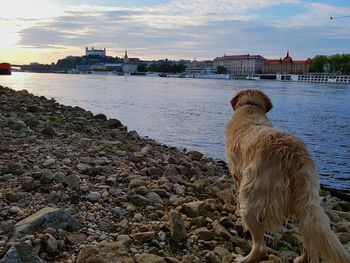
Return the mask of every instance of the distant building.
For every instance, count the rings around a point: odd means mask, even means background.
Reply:
[[[262,56],[258,55],[252,55],[249,54],[245,55],[234,55],[228,56],[224,55],[223,57],[218,57],[214,59],[214,67],[217,68],[218,66],[222,66],[226,69],[228,74],[235,75],[249,75],[262,73],[262,69],[264,64],[265,59]]]
[[[193,62],[187,63],[185,72],[191,74],[215,74],[216,72],[216,68],[214,68],[214,64],[212,60],[200,61],[198,61],[194,60]]]
[[[106,70],[109,71],[118,72],[122,72],[123,70],[123,64],[121,63],[106,63],[105,66]]]
[[[263,68],[263,73],[266,74],[275,74],[279,73],[292,74],[304,74],[309,72],[312,60],[309,58],[305,60],[293,60],[291,56],[289,56],[289,51],[288,51],[286,56],[282,59],[282,58],[275,60],[266,60],[264,65]]]
[[[94,47],[91,48],[93,49],[88,49],[88,47],[86,47],[85,54],[87,56],[92,55],[104,57],[106,56],[106,48],[105,48],[102,50],[94,49]]]
[[[125,63],[122,65],[122,69],[123,73],[135,73],[137,72],[138,64],[136,64],[132,62],[127,62],[129,63]]]

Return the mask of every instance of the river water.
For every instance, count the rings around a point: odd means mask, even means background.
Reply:
[[[78,75],[56,74],[15,73],[10,76],[0,76],[0,85],[7,86],[16,90],[26,89],[36,95],[42,95],[48,98],[54,97],[57,101],[66,105],[79,106],[96,113],[104,113],[109,117],[118,119],[131,130],[136,130],[141,136],[147,136],[167,145],[190,150],[198,150],[207,155],[220,159],[225,159],[224,152],[224,132],[225,126],[232,113],[230,101],[235,92],[244,88],[256,88],[265,92],[271,99],[274,105],[273,109],[268,114],[275,127],[279,128],[294,134],[305,141],[316,162],[322,183],[335,188],[350,190],[350,85],[332,84],[288,83],[272,81],[252,81],[166,78],[137,76],[125,76]]]

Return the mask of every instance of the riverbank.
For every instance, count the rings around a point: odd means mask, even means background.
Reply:
[[[135,131],[129,131],[116,119],[108,119],[102,114],[95,115],[81,108],[61,105],[53,100],[34,96],[25,91],[15,91],[0,86],[0,262],[132,262],[136,263],[159,262],[210,262],[214,263],[229,262],[238,254],[245,255],[250,249],[250,234],[245,232],[236,211],[236,201],[231,180],[225,165],[196,151],[184,152],[139,136]],[[289,222],[281,233],[265,235],[272,255],[265,262],[288,262],[301,252],[300,237]],[[332,220],[332,226],[346,247],[350,249],[350,204],[323,191],[323,202]]]

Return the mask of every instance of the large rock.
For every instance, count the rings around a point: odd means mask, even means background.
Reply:
[[[77,259],[76,263],[133,263],[135,262],[130,253],[128,247],[129,241],[125,239],[110,243],[106,242],[102,242],[98,244],[85,246],[80,252]]]
[[[169,214],[169,219],[170,233],[172,241],[176,243],[177,244],[185,240],[186,240],[186,230],[184,224],[184,222],[182,218],[182,214],[177,212],[178,211],[171,211]]]
[[[24,243],[22,243],[11,247],[0,261],[0,263],[43,263],[43,260],[33,253],[32,248],[28,245]]]
[[[47,207],[40,210],[34,214],[20,221],[15,225],[14,230],[12,237],[13,239],[17,238],[21,238],[29,234],[39,233],[46,229],[46,228],[51,227],[57,229],[65,229],[71,231],[79,230],[80,226],[78,222],[75,218],[70,215],[65,213],[63,209]]]
[[[197,236],[198,238],[198,239],[207,241],[213,239],[215,237],[215,233],[213,231],[209,230],[205,227],[200,227],[202,228],[198,228],[192,231],[191,234]]]
[[[203,154],[197,151],[190,151],[186,154],[191,157],[192,160],[194,160],[198,161],[202,159],[203,155]]]
[[[191,217],[197,217],[202,215],[205,214],[206,210],[206,206],[204,201],[194,201],[192,202],[183,204],[182,207],[182,212],[188,216]]]
[[[16,130],[20,130],[26,127],[26,124],[21,120],[14,117],[9,117],[8,120],[8,124],[11,129]]]
[[[119,120],[115,119],[108,119],[107,124],[108,128],[118,128],[122,126],[122,124]]]

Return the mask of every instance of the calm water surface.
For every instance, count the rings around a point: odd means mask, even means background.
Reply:
[[[341,189],[350,189],[350,85],[340,85],[301,83],[287,83],[267,81],[254,81],[186,79],[131,76],[126,77],[120,76],[74,75],[21,73],[14,73],[10,76],[0,76],[0,84],[17,90],[26,89],[33,94],[42,95],[49,98],[53,97],[63,104],[74,106],[78,105],[95,113],[103,113],[110,117],[118,118],[131,130],[135,130],[141,135],[153,138],[160,142],[180,148],[195,149],[215,158],[224,159],[224,132],[225,126],[232,113],[229,102],[237,90],[244,88],[258,88],[268,94],[272,100],[274,107],[268,115],[276,127],[292,133],[305,141],[317,164],[322,183]]]

